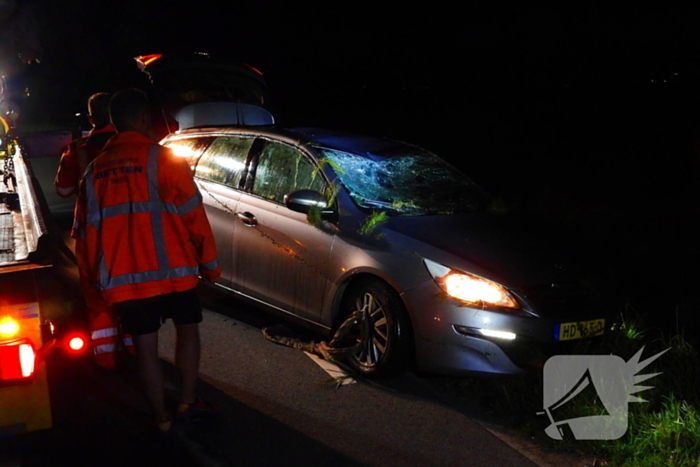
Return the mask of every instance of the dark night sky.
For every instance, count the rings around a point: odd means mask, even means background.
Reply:
[[[42,63],[26,73],[36,86],[33,98],[43,112],[49,109],[69,115],[84,108],[86,97],[97,91],[113,91],[144,78],[134,67],[133,57],[179,49],[230,55],[264,71],[283,123],[326,126],[401,139],[424,146],[456,164],[489,191],[518,207],[538,211],[570,223],[595,243],[609,249],[609,259],[633,306],[670,312],[672,307],[692,317],[700,310],[687,285],[700,279],[697,269],[700,253],[694,246],[699,233],[688,220],[699,212],[698,179],[700,52],[700,6],[677,8],[666,6],[601,7],[565,2],[553,7],[512,7],[489,2],[423,2],[416,6],[395,2],[285,2],[143,1],[29,0],[24,3],[34,7],[44,52]]]
[[[33,11],[43,51],[42,63],[24,72],[31,87],[33,114],[70,116],[83,109],[86,98],[95,91],[114,91],[128,84],[144,84],[145,76],[137,72],[132,57],[176,50],[201,51],[238,58],[265,72],[281,121],[293,124],[333,126],[402,138],[418,136],[414,142],[439,151],[443,146],[434,136],[440,125],[479,136],[512,125],[512,132],[540,130],[529,126],[549,115],[564,112],[563,119],[602,112],[599,107],[554,106],[566,91],[601,87],[608,94],[667,78],[691,83],[700,77],[700,34],[696,26],[700,8],[632,7],[555,6],[551,7],[495,5],[491,2],[424,2],[415,6],[394,2],[286,2],[154,1],[22,0],[18,4]]]
[[[393,2],[228,2],[172,0],[168,2],[140,1],[99,2],[83,0],[24,0],[34,10],[44,51],[42,63],[25,72],[33,88],[33,108],[40,114],[63,113],[69,117],[84,108],[86,97],[97,91],[114,91],[128,84],[145,84],[145,76],[136,70],[132,57],[181,49],[227,55],[249,63],[265,73],[282,123],[327,126],[404,139],[444,154],[454,153],[459,138],[470,138],[470,152],[490,156],[471,168],[478,174],[507,163],[514,175],[537,166],[547,177],[561,168],[560,154],[569,154],[568,161],[580,159],[577,155],[598,143],[588,166],[609,162],[605,154],[630,141],[640,144],[638,135],[683,128],[685,139],[696,138],[698,94],[695,89],[700,82],[700,7],[595,7],[590,4],[547,7],[511,7],[491,2],[424,2],[415,7]],[[617,171],[640,154],[617,154]]]
[[[179,48],[230,54],[264,70],[271,81],[283,86],[332,81],[355,86],[370,84],[409,86],[429,86],[463,92],[466,85],[493,84],[564,83],[595,80],[643,80],[675,72],[695,73],[700,59],[700,39],[697,26],[700,7],[682,9],[641,7],[596,9],[590,6],[533,7],[473,6],[466,4],[423,3],[418,6],[390,6],[382,2],[226,2],[201,1],[139,2],[89,2],[85,0],[32,1],[39,22],[46,68],[62,68],[62,80],[79,73],[92,76],[92,86],[114,86],[132,56]]]
[[[474,139],[475,150],[496,153],[496,159],[513,160],[513,144],[522,144],[522,133],[535,145],[553,139],[542,131],[567,131],[581,124],[581,119],[625,113],[637,118],[649,111],[637,87],[675,75],[674,81],[694,83],[700,75],[700,33],[696,27],[700,6],[683,9],[641,7],[597,9],[591,6],[509,7],[480,1],[481,5],[441,2],[423,3],[418,6],[384,2],[227,2],[174,0],[169,2],[141,1],[98,2],[83,0],[24,0],[35,11],[43,53],[43,62],[26,73],[32,87],[34,114],[70,116],[83,109],[86,98],[95,91],[114,91],[128,84],[145,84],[133,61],[134,56],[178,50],[202,51],[239,58],[264,72],[277,106],[278,121],[290,124],[329,126],[404,139],[437,151],[451,151],[451,144],[441,136],[445,129]],[[571,91],[586,90],[590,95],[571,100]],[[613,96],[616,102],[611,106],[600,96]],[[679,115],[685,108],[674,109]]]

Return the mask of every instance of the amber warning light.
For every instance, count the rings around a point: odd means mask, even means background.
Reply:
[[[12,338],[17,335],[19,331],[19,327],[18,323],[14,320],[10,319],[5,319],[7,320],[0,321],[0,340],[8,339]]]

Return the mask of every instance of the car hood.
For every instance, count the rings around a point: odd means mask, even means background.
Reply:
[[[405,217],[393,217],[386,223],[386,229],[405,238],[417,254],[450,267],[473,273],[497,282],[514,289],[532,286],[575,283],[587,269],[584,259],[587,255],[582,245],[571,233],[565,233],[550,222],[530,216],[515,215],[492,212],[475,212],[456,215]]]

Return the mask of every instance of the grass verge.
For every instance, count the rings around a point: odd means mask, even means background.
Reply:
[[[628,312],[622,318],[619,326],[601,339],[581,342],[572,353],[578,355],[616,355],[627,361],[644,346],[641,361],[664,350],[670,349],[638,374],[662,373],[640,384],[652,388],[638,393],[646,402],[629,404],[628,431],[618,440],[580,440],[572,439],[556,440],[549,438],[545,432],[550,420],[537,412],[543,412],[543,378],[541,373],[514,378],[455,378],[437,377],[432,380],[450,394],[485,409],[489,418],[535,441],[545,450],[600,460],[600,464],[615,467],[700,467],[700,373],[700,353],[680,334],[666,336],[659,330],[647,327],[642,320]],[[597,398],[583,397],[573,399],[565,408],[567,413],[558,415],[559,420],[604,413],[605,409]]]

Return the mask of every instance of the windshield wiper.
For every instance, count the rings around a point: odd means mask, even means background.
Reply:
[[[393,209],[393,203],[386,202],[377,200],[366,199],[362,199],[362,204],[368,207],[372,206],[387,209]]]
[[[423,215],[426,213],[426,209],[415,205],[411,203],[394,202],[390,202],[368,199],[362,199],[361,204],[365,207],[372,207],[394,211],[403,214],[416,214]]]

